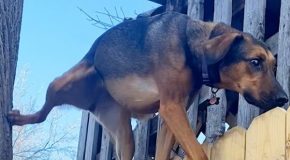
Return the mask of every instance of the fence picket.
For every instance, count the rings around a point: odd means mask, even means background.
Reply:
[[[245,146],[246,130],[242,128],[238,127],[236,127],[226,132],[224,136],[219,139],[215,142],[211,152],[211,160],[244,160],[245,150]]]
[[[268,112],[255,118],[249,128],[246,134],[246,160],[285,160],[285,148],[286,118],[286,111],[281,108],[276,108]]]

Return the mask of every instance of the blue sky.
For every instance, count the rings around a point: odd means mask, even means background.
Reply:
[[[28,69],[27,90],[27,96],[36,98],[36,105],[39,110],[44,102],[47,85],[52,81],[52,80],[66,71],[75,64],[86,54],[94,40],[105,31],[92,25],[84,14],[79,11],[78,6],[93,16],[96,14],[95,11],[104,11],[104,7],[114,12],[114,7],[118,8],[122,7],[127,17],[136,17],[135,13],[141,13],[156,7],[156,5],[146,0],[109,0],[105,1],[95,0],[39,0],[35,1],[31,0],[25,0],[24,7],[22,25],[20,45],[17,70],[21,71],[23,68]],[[79,123],[81,115],[79,110],[73,109],[60,109],[60,112],[64,112],[63,123]],[[77,134],[80,130],[76,130],[76,133],[71,134]],[[18,77],[20,72],[16,72]]]
[[[104,7],[114,11],[114,7],[122,7],[127,16],[135,16],[135,11],[139,13],[147,10],[153,8],[154,4],[148,1],[144,0],[131,1],[129,0],[109,0],[105,1],[95,0],[52,0],[48,1],[40,0],[36,1],[28,0],[24,2],[24,9],[21,34],[20,50],[19,51],[18,68],[23,65],[27,65],[30,73],[29,82],[33,91],[35,89],[37,90],[43,87],[46,87],[56,77],[60,75],[79,61],[86,53],[95,39],[105,31],[94,26],[88,21],[86,16],[78,10],[77,6],[83,9],[93,16],[95,15],[95,11],[104,11]],[[44,101],[43,96],[39,97],[40,101]]]

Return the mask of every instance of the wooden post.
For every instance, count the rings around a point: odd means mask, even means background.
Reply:
[[[290,10],[290,0],[282,0],[281,3],[280,22],[279,28],[278,49],[278,59],[277,78],[278,80],[289,97],[290,91],[290,53],[289,55],[290,49],[290,14],[289,16]],[[290,103],[289,102],[283,106],[286,108],[288,108],[288,107]]]
[[[231,25],[232,13],[232,0],[217,0],[215,1],[214,2],[214,21],[217,22],[223,22],[229,25]]]
[[[148,140],[149,134],[149,120],[145,120],[141,121],[138,121],[137,124],[136,128],[134,132],[135,144],[135,148],[134,159],[143,160],[147,160],[148,158],[148,154],[147,154],[149,143],[149,138]]]
[[[207,115],[206,132],[207,142],[210,143],[214,142],[218,137],[224,134],[225,130],[225,120],[227,105],[227,103],[224,90],[220,90],[217,94],[218,97],[220,97],[220,104],[218,105],[209,106],[207,109]],[[223,22],[229,25],[231,24],[232,12],[232,0],[219,0],[214,2],[214,22]],[[210,88],[207,87],[209,91],[209,95],[210,94]]]
[[[77,160],[83,160],[85,158],[86,144],[87,134],[88,126],[89,116],[89,112],[85,111],[82,111],[81,125],[80,128],[79,140],[77,154]]]
[[[278,53],[278,43],[279,33],[278,33],[274,34],[274,35],[270,37],[265,41],[268,46],[270,47],[271,51],[273,54],[273,55],[277,55]]]
[[[108,132],[109,131],[106,131],[103,127],[102,136],[101,148],[100,155],[100,160],[111,160],[112,158],[112,152],[113,146],[111,142],[110,141],[110,136]]]
[[[255,37],[260,40],[264,40],[265,24],[265,16],[266,4],[266,0],[246,0],[245,3],[244,24],[243,30],[250,33]],[[255,106],[248,104],[242,96],[240,95],[239,105],[238,114],[238,125],[244,127],[244,128],[248,128],[253,118],[259,115],[259,109]]]
[[[97,122],[95,119],[94,115],[87,111],[83,111],[82,116],[81,126],[79,138],[78,151],[77,156],[77,160],[96,160],[97,151],[97,147],[99,134],[101,134],[101,127]]]
[[[87,160],[94,160],[96,159],[97,151],[97,147],[99,134],[101,134],[100,130],[101,128],[99,127],[101,127],[97,122],[93,114],[89,114],[88,126],[87,133],[86,143],[85,158]]]
[[[220,97],[220,101],[219,105],[213,105],[208,107],[207,109],[207,113],[206,132],[206,139],[208,143],[212,143],[220,136],[224,134],[225,130],[225,120],[227,105],[227,103],[224,90],[220,90],[217,94],[217,97]]]
[[[188,6],[187,15],[193,19],[198,20],[203,20],[204,16],[204,0],[188,0]]]

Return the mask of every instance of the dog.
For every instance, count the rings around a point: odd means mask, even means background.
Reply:
[[[115,145],[116,155],[119,160],[132,160],[134,152],[134,143],[130,120],[131,117],[141,118],[148,114],[158,112],[164,122],[158,135],[156,156],[157,160],[169,160],[169,154],[175,139],[183,148],[189,160],[204,160],[208,159],[196,139],[195,134],[190,127],[186,114],[186,110],[203,84],[214,87],[228,89],[242,94],[249,103],[268,109],[274,106],[282,106],[288,101],[288,97],[274,76],[273,68],[275,64],[273,55],[267,46],[249,34],[238,31],[222,23],[215,23],[191,20],[188,16],[173,12],[169,12],[151,17],[125,21],[107,31],[96,40],[88,52],[81,61],[63,75],[51,82],[47,90],[46,100],[41,110],[33,114],[27,115],[20,114],[19,110],[13,110],[7,115],[13,125],[23,125],[43,122],[53,107],[65,104],[70,104],[93,113],[100,124],[109,131]]]

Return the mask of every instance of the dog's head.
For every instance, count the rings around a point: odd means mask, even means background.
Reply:
[[[220,78],[219,82],[213,85],[220,88],[224,88],[238,92],[243,95],[248,102],[265,109],[270,109],[271,107],[282,106],[289,101],[286,94],[279,83],[275,78],[274,71],[276,61],[269,48],[263,43],[252,37],[250,34],[238,32],[232,32],[230,33],[225,33],[208,40],[203,45],[203,50],[205,58],[209,66],[213,66],[212,68],[216,69],[219,74]]]

